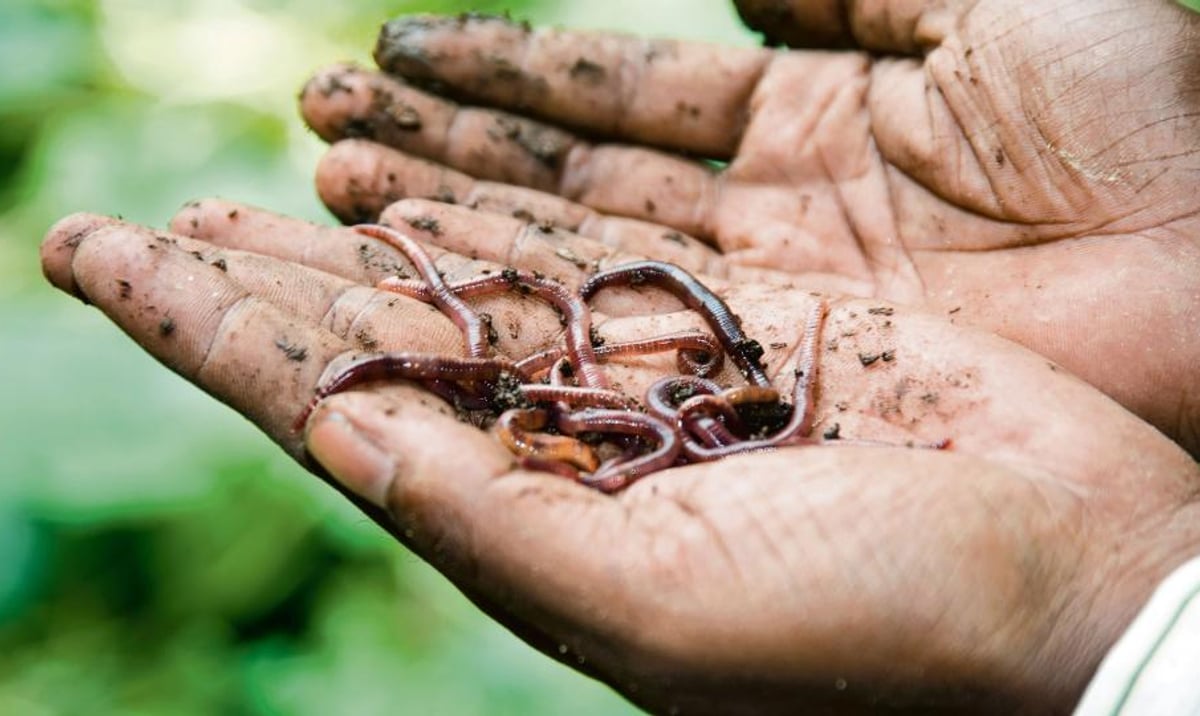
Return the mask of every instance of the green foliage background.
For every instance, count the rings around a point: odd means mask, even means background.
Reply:
[[[366,64],[376,28],[387,17],[416,11],[510,10],[534,21],[751,43],[726,0],[510,0],[503,2],[428,0],[331,3],[320,0],[4,0],[0,10],[0,235],[0,714],[395,714],[611,714],[633,710],[610,691],[540,656],[479,614],[451,586],[274,449],[253,427],[155,363],[95,311],[49,289],[37,270],[37,243],[52,221],[72,211],[96,211],[160,227],[188,199],[217,194],[329,223],[310,185],[321,146],[296,117],[293,98],[307,75],[322,64],[353,58]]]

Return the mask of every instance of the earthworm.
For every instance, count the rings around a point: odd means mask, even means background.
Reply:
[[[712,447],[703,446],[689,440],[686,434],[682,436],[684,445],[680,446],[690,458],[697,461],[710,461],[720,459],[730,455],[767,450],[790,444],[816,444],[820,441],[809,437],[814,419],[812,406],[813,386],[815,382],[816,350],[820,337],[820,332],[826,304],[822,301],[816,304],[808,317],[805,331],[794,371],[795,383],[793,391],[792,413],[786,425],[773,435],[761,439],[741,441],[731,445]]]
[[[754,385],[770,387],[771,383],[760,361],[764,352],[760,343],[747,337],[741,329],[740,320],[723,300],[688,272],[676,265],[657,261],[639,261],[619,266],[593,275],[580,289],[581,295],[586,302],[602,289],[615,286],[635,286],[647,284],[666,290],[703,317],[745,378]]]
[[[320,385],[313,398],[293,424],[295,430],[300,430],[319,402],[332,395],[343,392],[367,382],[392,379],[449,381],[460,382],[494,381],[507,374],[522,379],[526,378],[513,363],[503,358],[454,358],[437,355],[399,352],[374,355],[356,359],[327,382]]]
[[[366,224],[353,227],[358,233],[383,241],[404,254],[428,286],[431,301],[444,313],[453,320],[465,336],[468,354],[476,359],[486,357],[489,352],[489,345],[487,327],[471,307],[459,298],[445,283],[428,253],[413,239],[393,228],[375,224]]]
[[[821,301],[811,309],[797,356],[791,406],[781,402],[761,362],[763,347],[743,333],[739,319],[724,301],[684,269],[652,260],[628,264],[594,275],[576,294],[540,274],[507,269],[453,284],[444,281],[421,246],[403,234],[383,227],[363,226],[359,233],[386,241],[410,259],[423,280],[385,279],[377,287],[435,305],[462,329],[471,357],[457,359],[410,353],[390,353],[359,359],[321,386],[296,423],[300,428],[320,399],[370,380],[397,378],[420,381],[437,394],[467,410],[487,409],[500,413],[495,426],[496,435],[524,467],[568,477],[605,492],[615,492],[650,473],[676,465],[801,444],[821,444],[821,438],[811,437],[817,349],[826,306]],[[702,316],[714,334],[688,331],[633,341],[593,344],[591,313],[587,302],[606,287],[644,284],[664,289]],[[565,329],[565,346],[554,346],[516,362],[501,358],[488,358],[487,324],[464,301],[514,290],[543,300],[559,312]],[[611,389],[599,360],[674,350],[680,374],[659,380],[645,394],[646,413],[640,412],[637,401]],[[709,379],[719,371],[727,353],[749,384],[726,389]],[[600,435],[608,447],[623,450],[621,456],[602,461],[594,448],[578,438],[585,433]],[[757,434],[784,422],[773,434],[757,438]],[[532,382],[549,369],[548,384]],[[947,441],[929,447],[946,447]]]
[[[567,353],[584,387],[605,388],[610,386],[599,366],[591,340],[591,312],[585,303],[559,283],[538,274],[510,269],[505,269],[499,273],[487,275],[455,284],[452,288],[443,283],[447,292],[455,296],[457,300],[491,295],[516,288],[534,294],[560,311],[565,322]],[[437,292],[427,287],[423,289],[412,282],[398,279],[385,279],[377,284],[378,288],[433,302]]]
[[[565,463],[579,470],[595,472],[601,464],[595,453],[589,446],[574,438],[533,432],[546,428],[550,422],[550,412],[544,408],[532,409],[512,409],[504,412],[496,424],[496,434],[509,450],[519,456],[538,459],[545,463]]]
[[[646,394],[646,403],[648,411],[660,418],[669,422],[674,420],[680,404],[696,395],[713,395],[721,392],[721,387],[713,381],[701,377],[688,375],[676,375],[659,379],[651,385]]]
[[[666,335],[629,341],[605,343],[592,346],[597,359],[606,359],[630,355],[642,355],[677,350],[677,366],[682,372],[703,377],[709,377],[719,372],[724,362],[724,352],[712,335],[698,331],[684,331]],[[516,363],[524,371],[535,376],[545,370],[565,354],[565,350],[559,346],[554,346],[532,354]]]
[[[625,395],[612,390],[561,385],[524,384],[519,388],[523,395],[532,403],[563,403],[573,407],[589,407],[634,410],[637,401]]]
[[[680,451],[680,441],[673,428],[661,420],[651,415],[624,410],[589,409],[561,414],[555,422],[559,430],[571,436],[584,432],[613,433],[636,436],[657,442],[657,446],[651,451],[628,460],[607,463],[589,475],[580,476],[581,482],[605,492],[616,492],[646,475],[673,465]]]

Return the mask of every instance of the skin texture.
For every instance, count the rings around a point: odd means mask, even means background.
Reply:
[[[526,30],[501,21],[414,19],[387,29],[406,51],[378,53],[388,67],[464,100],[537,115],[536,120],[458,105],[380,74],[337,67],[313,79],[301,98],[309,124],[334,144],[317,172],[318,191],[338,217],[411,226],[450,283],[505,265],[546,274],[576,289],[595,271],[639,258],[672,261],[694,271],[736,311],[783,391],[813,302],[828,300],[814,391],[814,431],[895,445],[787,449],[658,472],[613,497],[546,473],[520,471],[501,442],[458,420],[440,400],[409,385],[374,385],[324,400],[301,435],[290,426],[319,383],[365,351],[398,350],[465,355],[462,333],[428,305],[372,286],[409,268],[397,251],[342,228],[319,227],[215,199],[184,207],[166,234],[86,214],[66,218],[48,232],[41,255],[48,280],[92,303],[166,365],[242,413],[449,578],[486,611],[546,654],[599,678],[650,711],[690,713],[1052,713],[1069,711],[1107,650],[1165,574],[1200,550],[1200,469],[1181,445],[1195,451],[1195,193],[1196,126],[1195,19],[1167,3],[867,2],[783,2],[746,3],[742,12],[780,41],[853,48],[843,52],[724,50],[682,43]],[[702,320],[662,291],[609,288],[595,300],[597,331],[610,343],[703,328]],[[500,354],[516,360],[562,340],[556,315],[505,295],[472,305],[492,315]],[[610,370],[615,384],[633,396],[676,369],[670,354],[620,358]],[[730,161],[722,173],[675,152]],[[898,448],[952,439],[953,451]],[[716,382],[737,381],[729,360]]]
[[[897,445],[954,439],[954,451],[858,446],[787,449],[654,473],[613,497],[550,474],[516,470],[513,456],[497,439],[457,420],[446,405],[415,386],[379,384],[322,401],[303,435],[291,426],[319,383],[367,349],[464,354],[463,337],[450,320],[419,301],[369,287],[404,261],[396,251],[347,229],[319,227],[215,199],[185,207],[167,234],[91,215],[70,216],[51,229],[43,246],[43,269],[53,284],[94,304],[162,362],[251,419],[289,453],[347,493],[387,530],[441,570],[478,604],[536,647],[609,683],[648,710],[693,713],[836,711],[1055,712],[1070,708],[1100,659],[1160,579],[1200,546],[1196,496],[1200,473],[1188,454],[1111,400],[1048,360],[1003,339],[875,300],[832,297],[818,357],[814,430]],[[786,389],[805,320],[817,299],[809,291],[705,278],[767,347],[768,371]],[[448,281],[497,267],[486,259],[520,220],[445,205],[410,200],[388,210],[388,218],[435,217],[439,232],[420,232]],[[596,318],[601,336],[616,342],[694,328],[699,319],[665,293],[613,287],[611,305],[640,305],[650,315]],[[489,299],[501,355],[515,359],[562,340],[558,318],[518,295]],[[615,383],[635,396],[675,369],[673,356],[660,353],[611,366]],[[577,287],[588,274],[561,260],[559,278]],[[436,249],[477,242],[478,260]],[[894,358],[865,365],[862,357],[887,350]],[[717,382],[737,380],[728,361]]]
[[[660,244],[686,268],[714,275],[786,282],[893,301],[995,332],[1059,362],[1200,456],[1200,372],[1193,367],[1200,343],[1200,158],[1200,16],[1162,0],[1058,0],[1048,3],[948,0],[742,0],[742,14],[773,41],[843,50],[722,48],[703,44],[529,28],[499,19],[402,18],[385,26],[375,55],[389,75],[341,66],[316,76],[301,98],[304,116],[319,135],[336,144],[320,168],[317,187],[341,218],[370,218],[394,199],[411,196],[449,200],[500,212],[523,211],[595,239],[609,251],[657,255]],[[414,89],[432,81],[451,100]],[[683,154],[729,162],[719,170]]]

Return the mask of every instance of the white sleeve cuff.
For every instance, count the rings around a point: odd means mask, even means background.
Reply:
[[[1073,716],[1200,716],[1200,556],[1180,567],[1163,582],[1129,628],[1104,659]]]

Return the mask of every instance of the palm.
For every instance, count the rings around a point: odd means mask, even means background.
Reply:
[[[314,419],[306,447],[383,524],[440,568],[481,605],[537,646],[606,680],[635,700],[659,710],[789,712],[797,705],[888,703],[926,709],[931,698],[974,709],[973,693],[1003,711],[1016,704],[1042,709],[1070,704],[1103,651],[1155,583],[1194,542],[1194,518],[1185,504],[1199,478],[1189,458],[1107,399],[1030,353],[999,339],[868,300],[833,300],[819,359],[817,429],[896,444],[954,439],[953,452],[874,447],[779,451],[655,473],[614,499],[559,478],[517,471],[503,447],[412,387],[384,387],[332,397]],[[43,250],[47,274],[58,286],[87,296],[159,358],[251,418],[293,454],[305,460],[305,444],[289,427],[329,364],[363,348],[449,353],[461,351],[461,338],[443,317],[416,302],[372,291],[368,285],[394,271],[400,257],[347,231],[316,227],[219,201],[187,207],[173,226],[203,241],[167,237],[94,217],[70,218],[52,232]],[[745,330],[769,344],[768,363],[783,377],[814,295],[785,287],[734,288],[712,280],[744,319]],[[467,254],[507,253],[492,237],[511,235],[519,220],[411,201],[384,215],[395,223],[438,216],[433,242],[474,244]],[[521,331],[500,330],[500,351],[520,357],[562,330],[552,313],[537,314],[519,297],[506,296],[487,305],[498,327],[517,321]],[[645,336],[685,327],[695,318],[655,294],[613,290],[611,305],[639,304],[652,315],[602,320],[608,338]],[[521,252],[531,264],[587,246],[580,236],[536,233]],[[635,393],[665,367],[638,361],[611,368],[621,384]],[[443,252],[438,266],[451,281],[489,267],[478,260]],[[860,356],[885,348],[894,358],[865,365]],[[587,272],[565,266],[561,279],[575,285]]]
[[[306,117],[326,139],[364,136],[446,164],[476,177],[563,195],[585,206],[467,178],[396,154],[379,154],[352,141],[334,148],[318,179],[328,204],[348,219],[373,215],[398,196],[454,197],[493,210],[526,212],[598,238],[614,250],[671,260],[738,278],[786,282],[897,301],[995,331],[1060,362],[1192,450],[1199,451],[1197,405],[1178,396],[1200,394],[1200,378],[1189,368],[1199,333],[1175,329],[1195,310],[1199,200],[1193,191],[1198,95],[1186,48],[1200,36],[1197,20],[1156,0],[1050,7],[997,0],[944,11],[908,2],[886,23],[857,7],[848,19],[852,34],[838,39],[884,54],[795,52],[772,56],[761,51],[525,31],[496,21],[400,20],[386,31],[377,53],[386,69],[418,80],[435,79],[456,96],[530,112],[584,131],[629,143],[588,145],[570,134],[529,121],[453,107],[385,78],[337,68],[314,82],[304,99]],[[791,25],[747,0],[742,9],[766,31],[784,40],[811,41],[820,28]],[[712,156],[730,163],[720,172],[639,144]],[[634,70],[618,68],[625,57],[637,57]]]

